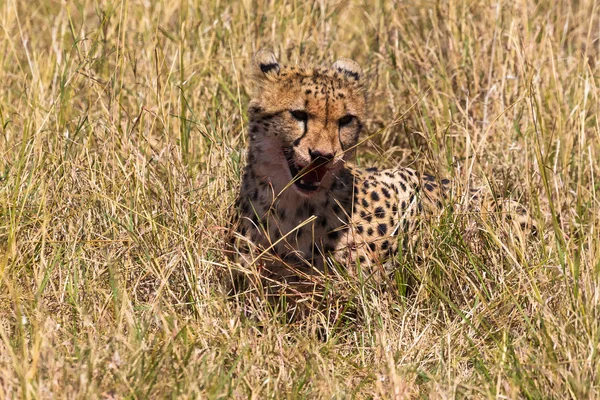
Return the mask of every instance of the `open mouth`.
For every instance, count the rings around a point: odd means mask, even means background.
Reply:
[[[322,159],[318,159],[304,167],[297,166],[293,158],[293,150],[289,148],[284,148],[283,151],[295,186],[305,192],[314,192],[318,190],[321,182],[328,170],[326,165],[330,160]]]

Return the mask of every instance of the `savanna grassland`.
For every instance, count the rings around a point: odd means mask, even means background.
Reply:
[[[365,398],[598,398],[600,394],[600,141],[600,3],[593,1],[292,1],[33,1],[3,0],[0,5],[0,398]],[[477,247],[463,230],[477,216],[448,214],[421,233],[431,248],[417,263],[398,256],[398,271],[411,276],[411,291],[339,274],[328,287],[328,303],[302,318],[292,319],[254,288],[232,296],[229,276],[237,267],[224,256],[224,241],[245,158],[249,61],[258,48],[271,48],[282,62],[331,63],[341,56],[360,62],[368,79],[370,116],[355,163],[368,166],[412,165],[463,181],[475,179],[527,205],[539,228],[538,235],[518,241],[507,227],[481,228]]]

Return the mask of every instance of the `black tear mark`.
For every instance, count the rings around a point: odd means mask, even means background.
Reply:
[[[329,97],[326,93],[325,98],[325,127],[329,126],[328,125],[329,115]],[[338,134],[339,136],[339,133]]]
[[[308,121],[306,120],[307,121],[303,121],[303,126],[304,128],[303,133],[300,137],[295,140],[294,139],[293,145],[296,147],[300,144],[301,140],[307,135],[308,127]]]

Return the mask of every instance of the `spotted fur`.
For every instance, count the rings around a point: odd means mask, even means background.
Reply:
[[[431,219],[422,217],[436,215],[451,203],[464,202],[451,189],[449,180],[419,174],[413,169],[401,167],[385,170],[354,168],[348,162],[357,144],[365,116],[364,74],[356,62],[345,59],[339,60],[330,67],[281,66],[271,52],[261,51],[254,57],[252,74],[254,89],[249,106],[249,139],[248,162],[244,172],[238,203],[240,220],[237,230],[237,252],[242,254],[242,263],[262,267],[263,275],[286,279],[323,272],[334,263],[348,267],[357,263],[365,265],[378,265],[412,243],[419,223]],[[473,190],[468,193],[469,210],[485,214],[503,208],[516,215],[518,221],[529,221],[522,206],[510,201],[488,202],[480,190]]]

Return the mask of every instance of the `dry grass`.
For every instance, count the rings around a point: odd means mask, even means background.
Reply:
[[[600,4],[593,0],[400,2],[326,1],[305,2],[143,1],[5,1],[0,7],[0,397],[43,398],[250,397],[254,398],[343,397],[594,398],[600,396],[600,173]],[[372,116],[366,131],[377,134],[360,150],[357,163],[384,166],[412,163],[462,179],[475,175],[489,180],[499,193],[511,193],[529,207],[544,233],[525,246],[505,235],[487,232],[479,252],[471,251],[458,224],[441,222],[427,233],[435,248],[420,265],[400,259],[401,275],[410,272],[417,282],[408,297],[361,279],[348,279],[332,289],[343,291],[344,304],[331,306],[328,311],[351,310],[346,317],[316,313],[293,324],[263,302],[259,293],[246,293],[244,301],[227,296],[227,264],[220,248],[244,160],[247,93],[244,73],[253,52],[262,47],[274,48],[282,61],[331,62],[338,57],[351,57],[363,64],[369,79]]]

